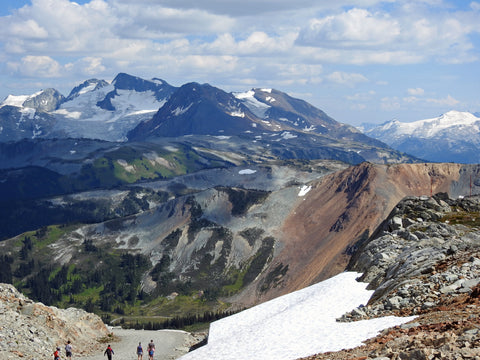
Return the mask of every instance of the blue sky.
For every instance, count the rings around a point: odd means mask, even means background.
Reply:
[[[357,125],[363,122],[381,123],[395,118],[405,122],[435,117],[449,110],[480,112],[480,1],[415,0],[389,1],[367,0],[296,0],[201,0],[96,0],[75,2],[67,0],[3,0],[0,12],[0,100],[10,94],[25,95],[52,86],[67,96],[73,87],[91,77],[110,81],[119,71],[146,78],[158,77],[176,86],[193,81],[210,84],[228,91],[242,91],[257,87],[275,88],[307,101],[341,122]]]

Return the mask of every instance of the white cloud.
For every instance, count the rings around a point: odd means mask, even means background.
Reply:
[[[460,103],[460,101],[454,98],[450,95],[446,96],[448,97],[442,98],[430,98],[425,100],[429,103],[432,103],[436,105],[445,106],[454,106]]]
[[[92,77],[111,79],[120,71],[147,78],[160,77],[175,85],[181,85],[188,81],[207,82],[230,91],[241,91],[248,87],[272,87],[303,97],[308,93],[308,100],[336,117],[349,107],[342,103],[349,99],[357,108],[365,104],[370,109],[411,109],[413,105],[436,108],[459,101],[466,104],[465,96],[459,92],[477,93],[478,85],[471,85],[465,75],[452,66],[474,66],[478,55],[478,42],[480,1],[460,6],[452,0],[357,0],[340,0],[333,2],[310,0],[247,0],[240,2],[236,0],[160,0],[86,0],[80,5],[71,0],[34,0],[0,19],[0,77],[3,93],[12,91],[27,76],[29,84],[49,81],[49,87],[66,87]],[[398,80],[417,71],[416,64],[427,64],[429,72],[417,78],[415,85],[427,86],[419,80],[428,76],[435,77],[439,85],[444,81],[450,81],[444,88],[436,88],[439,97],[425,95],[420,87],[406,90],[405,81]],[[385,101],[373,101],[373,96],[365,92],[349,96],[344,92],[347,87],[360,87],[367,83],[372,86],[386,84],[381,91]],[[450,97],[442,97],[451,90],[453,81],[461,81],[470,86],[463,86]],[[434,69],[439,62],[449,68]],[[345,85],[331,87],[331,83]]]
[[[480,12],[480,3],[478,2],[471,2],[470,5],[471,9],[475,11]]]
[[[449,95],[443,98],[430,98],[415,96],[410,96],[401,98],[397,97],[385,97],[381,99],[381,105],[382,109],[389,111],[396,110],[406,107],[412,106],[414,104],[418,107],[422,107],[426,106],[440,109],[444,109],[445,107],[450,108],[460,104],[460,101],[456,99]],[[419,95],[423,95],[422,91]]]
[[[367,101],[372,99],[372,98],[376,93],[375,91],[371,90],[367,92],[357,93],[353,94],[355,95],[349,95],[345,97],[347,100],[354,101]]]
[[[79,72],[84,74],[88,76],[94,76],[95,74],[102,73],[106,70],[106,68],[102,63],[102,59],[98,57],[86,57],[79,60],[75,65],[77,69],[78,67]]]
[[[301,31],[299,35],[298,42],[303,45],[307,45],[334,48],[355,48],[377,46],[383,46],[392,42],[400,35],[400,28],[398,22],[387,15],[373,14],[364,9],[355,8],[337,15],[333,15],[318,19],[312,19],[306,28]]]
[[[399,98],[397,97],[385,97],[381,99],[381,103],[380,105],[382,109],[386,111],[390,111],[397,110],[401,108],[401,102]]]
[[[368,80],[366,77],[361,74],[355,73],[349,73],[337,71],[328,75],[327,78],[329,81],[340,84],[353,85],[360,82],[367,82]]]
[[[62,66],[55,60],[48,56],[33,56],[29,55],[22,58],[20,63],[16,63],[12,62],[8,63],[9,69],[13,71],[21,74],[28,77],[58,77],[62,75]]]
[[[407,91],[409,95],[418,96],[420,96],[424,94],[424,89],[420,88],[409,88]]]
[[[345,63],[360,64],[376,63],[393,64],[403,64],[424,62],[431,60],[442,62],[458,63],[474,61],[476,57],[470,36],[480,32],[478,18],[474,13],[439,11],[435,12],[431,10],[425,13],[418,10],[418,6],[404,6],[388,13],[381,11],[371,11],[367,9],[354,8],[344,12],[313,19],[300,31],[296,43],[300,46],[307,46],[317,48],[322,52],[336,50],[343,56],[337,56],[335,60]]]

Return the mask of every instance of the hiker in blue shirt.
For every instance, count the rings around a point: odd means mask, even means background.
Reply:
[[[143,349],[140,341],[137,347],[137,352],[138,360],[142,360],[143,356]]]

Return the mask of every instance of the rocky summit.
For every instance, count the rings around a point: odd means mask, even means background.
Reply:
[[[380,335],[367,341],[363,346],[353,349],[313,356],[307,359],[478,359],[480,355],[480,207],[480,196],[452,200],[442,193],[431,197],[408,197],[401,201],[372,236],[362,244],[357,244],[358,248],[349,265],[349,269],[364,273],[360,280],[369,283],[369,288],[376,290],[368,303],[341,317],[338,321],[352,321],[388,315],[416,315],[416,320],[401,326],[384,330]]]
[[[75,308],[61,309],[34,302],[16,290],[13,285],[0,283],[0,359],[4,360],[11,359],[19,359],[38,360],[52,358],[56,347],[60,347],[63,353],[65,344],[68,340],[72,341],[75,356],[82,355],[87,355],[100,351],[103,346],[98,340],[103,338],[108,339],[110,334],[107,328],[98,316]]]

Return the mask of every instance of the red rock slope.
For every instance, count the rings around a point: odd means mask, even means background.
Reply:
[[[363,163],[325,177],[311,184],[312,188],[304,197],[299,197],[296,206],[284,223],[279,240],[283,243],[283,247],[263,274],[245,293],[240,302],[247,304],[264,301],[302,288],[332,276],[344,270],[349,260],[348,249],[364,236],[371,234],[401,199],[409,195],[419,196],[445,192],[452,197],[469,194],[471,179],[478,179],[480,172],[480,165],[444,164],[413,164],[381,165]],[[288,272],[277,274],[280,264],[284,268],[288,264]],[[473,186],[480,193],[480,186]],[[265,291],[266,283],[270,289]]]

